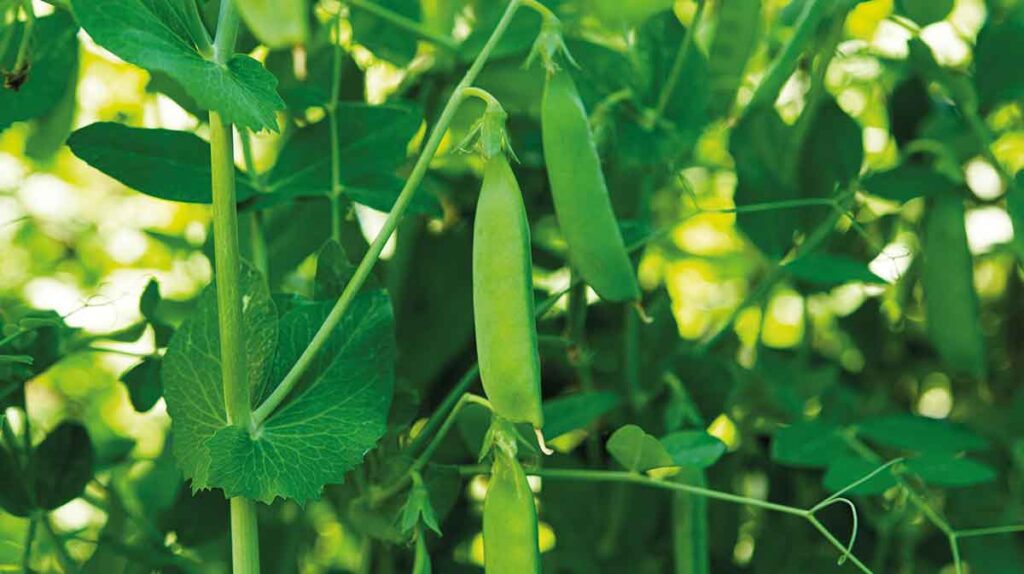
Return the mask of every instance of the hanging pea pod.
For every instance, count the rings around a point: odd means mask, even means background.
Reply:
[[[590,128],[586,110],[571,76],[563,70],[549,73],[542,102],[542,134],[544,154],[558,221],[569,249],[569,260],[585,280],[602,298],[613,302],[638,301],[641,296],[637,280],[615,217],[599,157]]]
[[[541,572],[538,539],[538,523],[533,494],[529,486],[526,475],[513,453],[501,447],[494,449],[494,458],[484,506],[483,521],[485,574],[532,574]]]
[[[672,508],[673,530],[673,546],[675,566],[674,574],[708,574],[710,570],[708,553],[707,498],[690,493],[678,492],[673,494]],[[706,487],[704,471],[696,468],[683,468],[674,480],[695,486]]]
[[[488,160],[476,214],[473,250],[473,294],[477,349],[483,386],[496,414],[513,422],[530,424],[539,429],[544,424],[541,403],[540,370],[534,307],[529,225],[519,186],[504,153],[497,153]]]

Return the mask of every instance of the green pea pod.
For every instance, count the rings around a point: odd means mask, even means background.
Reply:
[[[673,529],[673,544],[675,567],[674,574],[708,574],[710,570],[708,552],[707,500],[705,497],[683,492],[675,492],[673,496],[672,507]],[[707,487],[703,470],[685,467],[673,480],[694,486]]]
[[[570,75],[564,71],[558,71],[548,77],[542,103],[542,133],[544,153],[558,221],[569,249],[570,261],[590,286],[603,298],[610,301],[638,301],[641,295],[634,271],[617,224],[597,150],[590,128],[586,110]]]
[[[517,460],[502,449],[495,449],[494,461],[484,505],[483,523],[485,574],[528,574],[541,572],[538,542],[538,524],[535,503],[525,473]]]
[[[539,429],[543,424],[541,401],[540,370],[533,296],[529,225],[519,186],[504,154],[499,153],[487,161],[476,215],[473,248],[473,296],[477,346],[481,377],[485,391],[496,413],[509,421],[530,424]]]

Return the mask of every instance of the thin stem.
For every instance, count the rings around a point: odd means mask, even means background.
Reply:
[[[22,4],[22,9],[25,13],[26,19],[25,23],[22,29],[22,34],[13,70],[15,74],[21,74],[30,63],[27,62],[29,49],[31,42],[33,29],[36,21],[33,6],[31,0],[24,0]]]
[[[963,538],[983,536],[1012,534],[1024,532],[1024,524],[1014,525],[958,530],[955,533],[958,538]]]
[[[795,70],[804,48],[811,38],[826,11],[834,6],[833,0],[812,0],[807,2],[795,26],[794,33],[780,55],[773,63],[762,81],[758,86],[747,107],[748,110],[764,105],[769,105],[774,102],[783,86]]]
[[[203,56],[208,58],[214,56],[214,49],[211,37],[199,13],[198,4],[194,1],[188,1],[186,11],[186,24],[192,38],[196,43],[196,47]]]
[[[247,218],[250,228],[250,247],[254,264],[264,277],[269,276],[269,257],[266,240],[263,231],[263,213],[259,210],[252,210]],[[251,141],[251,131],[243,129],[239,131],[242,151],[247,174],[253,186],[261,193],[267,193],[265,177],[257,169]]]
[[[338,110],[338,102],[340,95],[342,68],[342,48],[340,38],[341,15],[340,10],[334,21],[335,35],[333,42],[331,98],[326,107],[329,122],[331,153],[331,187],[329,196],[331,207],[332,237],[335,241],[341,242],[342,215],[341,210],[341,196],[343,191],[341,183],[341,170],[340,163],[341,157]]]
[[[837,549],[853,564],[860,570],[868,574],[873,572],[855,556],[851,554],[846,554],[846,549],[840,541],[813,515],[810,515],[805,518]]]
[[[956,574],[963,574],[963,566],[960,554],[958,538],[956,532],[948,534],[948,542],[950,546]]]
[[[32,548],[34,543],[35,536],[37,528],[37,517],[33,515],[30,517],[28,526],[25,537],[21,563],[23,572],[27,573],[32,572],[31,565]]]
[[[220,7],[216,35],[213,45],[213,60],[223,65],[233,56],[240,23],[239,15],[234,1],[222,1]]]
[[[71,574],[78,571],[78,567],[76,563],[71,557],[62,541],[56,532],[48,515],[44,514],[40,514],[37,519],[42,525],[44,531],[50,540],[52,546],[54,547],[57,558],[62,570],[67,574]]]
[[[295,364],[267,399],[255,410],[254,421],[258,427],[285,400],[292,389],[296,386],[316,355],[325,344],[370,275],[384,248],[412,200],[460,105],[464,101],[466,88],[472,85],[510,24],[513,16],[520,5],[520,0],[512,0],[490,38],[449,99],[391,212],[331,312]]]
[[[445,36],[434,31],[414,20],[368,0],[344,0],[350,7],[363,10],[380,18],[421,38],[448,50],[455,51],[459,49],[459,44],[449,37]]]
[[[810,509],[810,513],[814,513],[828,506],[848,492],[852,490],[875,477],[875,476],[903,460],[902,458],[897,458],[886,463],[859,479],[848,485],[820,502]]]
[[[422,429],[413,440],[407,450],[411,453],[415,453],[423,446],[424,442],[434,436],[435,430],[442,426],[448,416],[458,405],[469,389],[479,376],[479,366],[475,363],[460,379],[433,413]]]
[[[649,122],[650,127],[655,126],[663,116],[669,104],[681,77],[684,68],[695,41],[696,31],[702,20],[705,9],[708,4],[707,0],[698,0],[698,7],[690,25],[687,29],[683,40],[677,53],[669,76],[660,93],[654,113]]]

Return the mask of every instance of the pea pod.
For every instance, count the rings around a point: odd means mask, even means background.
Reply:
[[[482,382],[486,393],[496,413],[509,421],[532,424],[537,429],[543,426],[540,383],[540,367],[534,311],[529,225],[519,186],[504,153],[499,153],[488,160],[476,214],[473,249],[473,294],[477,349]]]
[[[544,154],[557,218],[568,247],[570,261],[590,286],[603,298],[610,301],[637,301],[642,296],[615,217],[599,157],[590,128],[586,110],[571,76],[566,71],[556,71],[547,78],[542,104],[542,134]]]
[[[485,500],[483,516],[484,556],[486,574],[528,574],[540,572],[540,554],[538,544],[538,524],[533,495],[522,467],[515,457],[501,448],[495,449],[491,475]]]

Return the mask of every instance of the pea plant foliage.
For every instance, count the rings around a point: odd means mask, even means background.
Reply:
[[[1024,1],[1007,0],[0,0],[0,494],[0,570],[62,573],[221,572],[660,573],[827,572],[989,574],[1019,572],[1024,561],[1024,351],[1019,336],[1024,316],[1024,76],[1015,55],[1024,50]]]

